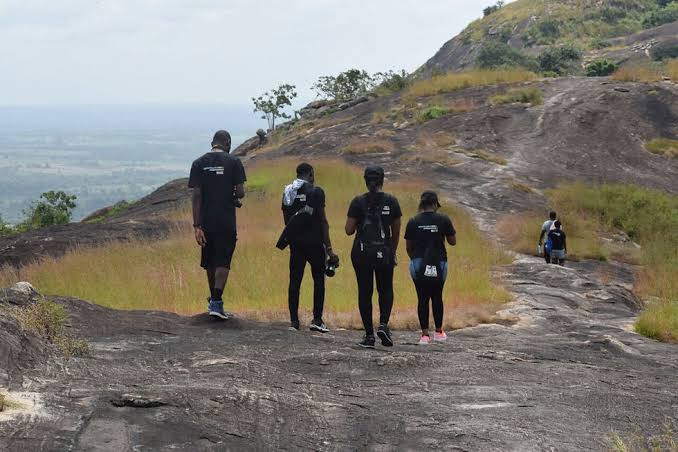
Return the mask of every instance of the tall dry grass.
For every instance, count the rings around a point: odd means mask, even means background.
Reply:
[[[519,69],[509,69],[505,70],[476,70],[461,72],[451,72],[443,75],[435,76],[430,79],[422,80],[413,83],[406,91],[405,97],[420,97],[431,96],[455,91],[471,87],[501,84],[510,84],[528,81],[537,79],[537,75],[530,71]]]
[[[625,65],[618,69],[610,78],[614,80],[626,82],[636,82],[649,83],[659,81],[662,79],[662,73],[656,70],[648,67],[637,65]]]
[[[645,146],[648,151],[658,155],[661,155],[672,158],[678,158],[678,140],[671,139],[665,138],[658,138],[650,141],[645,144]]]
[[[534,212],[519,214],[513,214],[502,216],[497,223],[497,229],[501,237],[514,251],[530,255],[535,255],[542,224],[548,217],[547,213],[541,214]],[[584,259],[607,260],[609,254],[597,236],[597,230],[591,221],[577,216],[564,215],[559,217],[563,224],[563,230],[567,233],[568,259],[576,261]]]
[[[21,280],[30,281],[43,293],[75,296],[114,308],[167,310],[183,314],[195,314],[205,310],[208,292],[203,271],[199,267],[199,249],[194,241],[188,210],[176,214],[174,231],[166,240],[113,243],[97,249],[77,249],[58,259],[47,259],[19,270],[3,269],[0,273],[0,287]],[[232,266],[232,273],[225,292],[226,308],[248,318],[266,321],[287,321],[288,251],[282,252],[273,247],[282,228],[280,201],[282,188],[293,179],[296,161],[260,162],[249,170],[249,192],[243,208],[238,211],[239,239]],[[497,264],[508,263],[505,255],[485,240],[467,215],[451,205],[446,210],[452,217],[458,232],[459,245],[450,250],[451,271],[445,293],[447,327],[459,327],[491,319],[499,305],[509,299],[509,294],[492,279],[491,270]],[[355,278],[349,259],[352,240],[342,232],[349,201],[365,189],[360,171],[341,162],[331,161],[316,163],[317,181],[327,193],[327,210],[334,247],[343,261],[336,277],[327,280],[326,320],[332,327],[360,327]],[[407,270],[408,262],[403,245],[398,254],[401,264],[396,268],[393,325],[400,328],[417,327],[415,292]],[[398,197],[406,218],[416,213],[418,195],[424,187],[422,183],[387,183],[385,189]],[[311,320],[312,286],[308,271],[302,289],[302,319]]]
[[[665,72],[667,76],[671,78],[674,82],[678,81],[678,59],[675,58],[673,59],[668,60],[665,66]]]
[[[678,249],[678,197],[659,191],[631,185],[613,185],[589,186],[582,184],[569,184],[546,192],[550,203],[559,214],[568,238],[568,249],[571,257],[607,259],[611,254],[600,238],[600,234],[622,230],[633,240],[641,245],[640,255],[637,259],[642,266],[636,276],[635,290],[645,299],[652,299],[636,323],[636,331],[647,336],[666,341],[678,341]],[[540,227],[545,218],[537,214],[523,214],[501,218],[498,229],[515,250],[528,254],[534,254]]]

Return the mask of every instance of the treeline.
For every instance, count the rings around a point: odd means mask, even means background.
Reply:
[[[312,86],[319,99],[334,101],[345,101],[369,94],[380,96],[392,94],[405,88],[409,83],[409,74],[404,69],[398,72],[392,70],[370,74],[367,71],[353,68],[335,75],[321,76]],[[267,120],[269,130],[274,130],[278,119],[292,119],[292,115],[284,110],[293,106],[292,102],[297,96],[296,86],[291,84],[282,84],[277,87],[257,97],[252,98],[255,113],[262,113],[261,119]],[[295,111],[295,120],[297,115]]]

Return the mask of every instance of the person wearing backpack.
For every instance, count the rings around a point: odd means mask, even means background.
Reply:
[[[563,266],[566,257],[567,251],[566,235],[562,228],[561,221],[555,221],[554,228],[548,234],[548,239],[551,243],[551,263]]]
[[[440,342],[447,340],[447,336],[443,329],[443,290],[448,271],[447,254],[445,241],[452,246],[456,246],[456,231],[449,217],[436,211],[441,207],[436,193],[432,191],[425,191],[420,197],[419,213],[408,222],[405,234],[407,252],[411,260],[410,265],[410,273],[415,285],[418,301],[418,316],[422,332],[419,345],[427,345],[431,343],[431,337],[429,333],[429,300],[431,303],[435,327],[433,341]]]
[[[549,240],[548,235],[550,231],[554,229],[554,224],[556,220],[557,216],[556,211],[551,211],[549,215],[549,219],[543,223],[540,234],[538,242],[538,247],[541,253],[543,251],[543,255],[547,264],[551,263],[551,246],[552,244]]]
[[[359,296],[359,308],[365,332],[364,338],[358,345],[365,348],[375,348],[375,339],[372,312],[372,298],[375,279],[379,300],[380,322],[377,332],[383,346],[393,346],[394,342],[388,324],[393,304],[393,280],[394,268],[397,264],[396,252],[398,247],[402,213],[398,200],[393,196],[383,192],[384,174],[383,168],[376,166],[368,166],[363,174],[368,192],[353,199],[349,207],[345,229],[348,236],[355,234],[351,257],[357,280]]]
[[[321,187],[315,185],[314,169],[309,163],[301,163],[296,169],[296,179],[283,190],[282,209],[285,225],[285,229],[278,243],[278,248],[283,249],[289,244],[290,248],[288,301],[291,323],[290,329],[299,330],[300,326],[298,314],[300,291],[306,265],[310,264],[314,284],[313,307],[313,320],[310,326],[310,330],[325,333],[329,331],[322,319],[325,295],[325,278],[326,266],[328,262],[338,268],[340,258],[333,252],[329,234],[329,225],[325,211],[325,194]]]

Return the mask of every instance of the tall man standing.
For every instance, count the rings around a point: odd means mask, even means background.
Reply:
[[[325,294],[325,273],[327,260],[335,266],[339,266],[339,259],[332,249],[329,233],[329,225],[325,211],[325,194],[321,187],[315,185],[314,169],[309,163],[301,163],[296,170],[296,179],[284,188],[282,203],[283,216],[286,225],[284,236],[290,247],[290,276],[288,294],[288,300],[291,322],[291,329],[299,330],[300,326],[298,313],[300,289],[306,265],[310,264],[314,284],[313,307],[313,320],[309,329],[324,333],[328,331],[322,319]]]
[[[209,315],[228,320],[232,316],[224,311],[222,295],[228,278],[232,259],[237,240],[236,215],[235,209],[240,206],[240,200],[245,196],[244,185],[246,177],[243,165],[239,159],[230,155],[231,137],[227,131],[221,130],[215,133],[212,143],[212,150],[196,160],[192,164],[188,186],[193,189],[192,202],[193,224],[196,241],[201,248],[201,266],[206,270],[210,291],[208,310]]]

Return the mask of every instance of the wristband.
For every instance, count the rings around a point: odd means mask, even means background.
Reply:
[[[193,224],[193,227],[196,228],[201,228],[201,225],[199,224]]]

